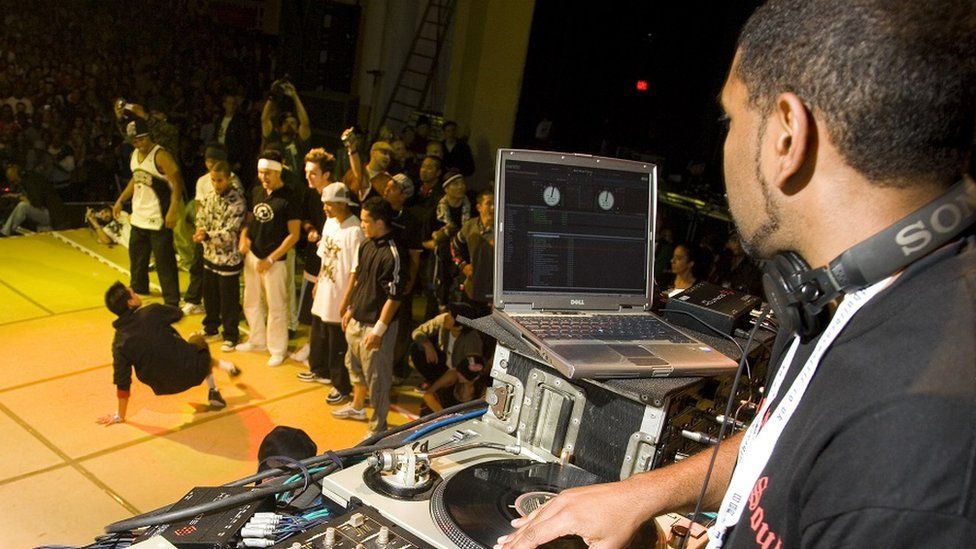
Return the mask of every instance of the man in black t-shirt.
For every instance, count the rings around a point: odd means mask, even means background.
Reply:
[[[244,256],[244,311],[251,331],[248,341],[237,346],[236,350],[250,352],[268,350],[271,355],[268,366],[279,366],[286,357],[288,338],[288,292],[295,289],[288,287],[286,261],[288,251],[298,242],[300,229],[300,205],[289,188],[285,186],[281,178],[281,153],[270,149],[259,156],[257,173],[262,186],[253,188],[251,208],[241,234],[240,249]]]
[[[410,343],[410,335],[413,331],[412,304],[413,290],[417,282],[423,248],[422,242],[423,236],[421,222],[405,204],[414,194],[414,183],[404,172],[393,176],[387,184],[383,197],[390,204],[395,213],[392,223],[394,237],[401,249],[405,250],[409,259],[406,291],[398,314],[399,328],[394,353],[394,375],[401,380],[409,375],[408,351]]]
[[[878,234],[869,247],[852,253],[867,279],[873,278],[866,269],[891,256],[915,257],[944,234],[954,239],[863,290],[843,292],[826,310],[833,317],[823,335],[780,334],[771,364],[772,374],[785,376],[766,387],[769,399],[750,428],[756,439],[737,434],[720,443],[702,509],[720,509],[710,548],[966,547],[976,536],[976,230],[970,220],[976,208],[976,184],[962,179],[976,123],[976,5],[970,0],[852,0],[773,0],[761,6],[745,25],[720,99],[729,124],[723,155],[729,206],[746,252],[768,260],[790,250],[818,270]],[[667,511],[693,508],[701,490],[712,452],[704,452],[667,467],[633,476],[623,481],[564,491],[528,517],[512,521],[516,531],[498,542],[505,549],[533,547],[566,534],[580,535],[593,547],[625,546],[643,522]],[[963,193],[916,222],[913,213],[951,190]],[[884,230],[904,220],[909,223],[889,239]],[[862,273],[846,272],[854,281]]]

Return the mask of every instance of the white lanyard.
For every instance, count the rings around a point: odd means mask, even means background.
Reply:
[[[728,529],[737,524],[749,495],[766,465],[779,438],[796,409],[816,371],[823,356],[846,325],[861,307],[887,286],[895,277],[890,277],[865,288],[845,296],[800,372],[776,407],[764,423],[770,403],[774,401],[790,367],[800,343],[800,337],[796,337],[784,358],[767,394],[764,402],[743,438],[739,451],[739,459],[718,513],[715,525],[709,529],[709,543],[706,549],[717,549],[721,547]]]

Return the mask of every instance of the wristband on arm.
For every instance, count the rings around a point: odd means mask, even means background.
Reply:
[[[370,332],[378,337],[382,337],[388,328],[387,324],[383,322],[378,320]]]

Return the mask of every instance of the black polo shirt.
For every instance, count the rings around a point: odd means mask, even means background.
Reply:
[[[248,225],[248,236],[251,241],[251,251],[256,257],[263,259],[277,249],[288,235],[288,220],[300,220],[301,205],[291,189],[286,186],[281,187],[268,194],[262,186],[256,185],[252,191],[251,214]]]

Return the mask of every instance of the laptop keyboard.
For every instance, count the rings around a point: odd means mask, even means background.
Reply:
[[[666,324],[659,319],[649,315],[594,315],[586,316],[555,315],[551,316],[518,316],[517,321],[537,336],[546,339],[633,340],[667,341],[673,343],[694,343],[694,341]]]

